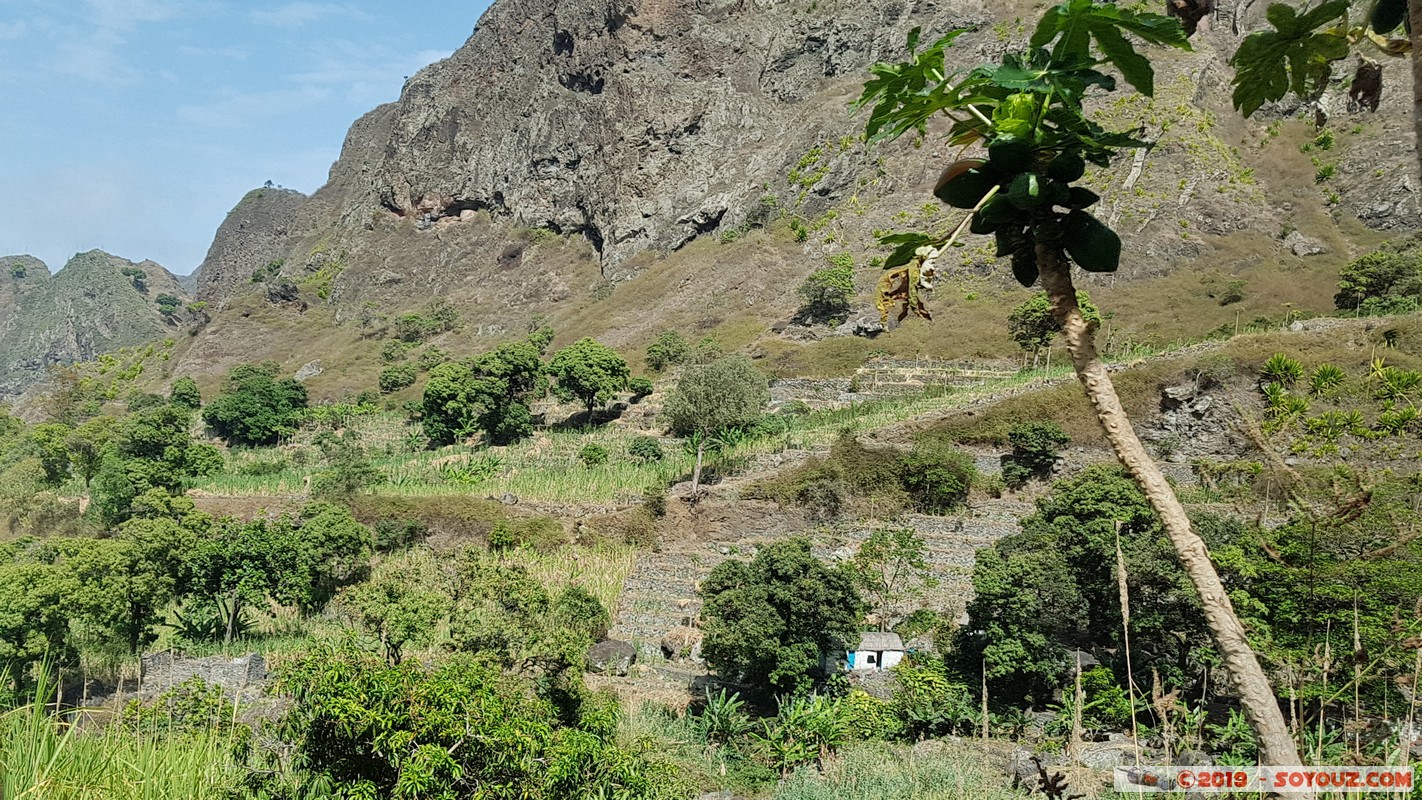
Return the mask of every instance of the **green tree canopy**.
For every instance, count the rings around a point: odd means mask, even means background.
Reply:
[[[199,410],[202,404],[200,391],[194,379],[188,376],[181,376],[174,381],[169,394],[169,401],[174,404],[195,411]]]
[[[729,428],[746,426],[758,419],[769,400],[768,380],[747,357],[738,354],[722,357],[705,364],[687,365],[664,408],[672,432],[680,437],[698,433],[707,436],[714,435]]]
[[[449,614],[452,603],[451,593],[446,585],[449,581],[441,572],[439,565],[429,553],[417,551],[380,561],[367,581],[347,588],[339,595],[338,604],[361,626],[377,636],[388,660],[397,665],[400,661],[406,644],[419,644],[429,640],[439,622]]]
[[[1053,338],[1061,331],[1061,327],[1051,312],[1050,302],[1045,292],[1037,292],[1015,308],[1009,317],[1009,331],[1014,341],[1025,350],[1035,352],[1050,345]],[[1090,322],[1099,322],[1101,318],[1099,312],[1091,302],[1086,292],[1078,290],[1077,299],[1083,318]]]
[[[798,288],[797,292],[803,303],[801,313],[804,317],[829,321],[841,319],[849,312],[855,294],[853,262],[839,263],[812,272]]]
[[[764,691],[785,692],[809,684],[823,656],[843,653],[846,645],[853,646],[864,627],[865,606],[849,567],[828,565],[815,557],[807,540],[799,538],[775,542],[760,550],[750,563],[733,560],[718,565],[702,583],[704,626],[703,652],[708,664],[728,679],[744,681]]]
[[[507,444],[531,434],[533,421],[528,401],[545,393],[544,369],[538,344],[530,340],[501,344],[492,351],[461,362],[444,363],[433,368],[426,383],[422,403],[422,422],[426,436],[437,445],[449,444],[480,432],[490,444]]]
[[[233,444],[254,446],[275,444],[278,440],[295,432],[308,401],[306,389],[298,380],[278,378],[280,368],[274,361],[258,365],[239,365],[229,373],[223,393],[212,400],[202,414],[204,420],[215,433]]]
[[[1390,242],[1375,250],[1350,262],[1342,268],[1334,301],[1337,309],[1367,314],[1413,313],[1422,307],[1422,233],[1401,240]]]
[[[567,399],[578,398],[586,407],[590,424],[597,404],[605,402],[615,392],[625,387],[630,375],[626,360],[615,351],[591,338],[583,338],[555,353],[548,366],[548,372],[556,381],[555,390],[559,396]]]
[[[681,364],[689,354],[691,347],[690,343],[679,333],[675,331],[668,331],[661,333],[646,349],[646,362],[649,369],[659,372],[670,366]]]

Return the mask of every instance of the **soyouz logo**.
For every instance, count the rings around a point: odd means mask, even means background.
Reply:
[[[1302,766],[1214,767],[1143,766],[1139,767],[1117,767],[1114,772],[1114,788],[1120,792],[1189,792],[1198,793],[1265,792],[1282,793],[1326,790],[1337,792],[1410,792],[1413,787],[1413,771],[1411,767]]]

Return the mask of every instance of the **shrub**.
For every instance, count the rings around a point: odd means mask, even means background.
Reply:
[[[239,365],[229,373],[225,391],[211,402],[203,412],[203,420],[220,436],[237,445],[269,445],[295,432],[307,403],[307,389],[294,379],[278,379],[279,367],[274,361],[258,365]]]
[[[407,343],[399,340],[388,340],[381,346],[380,357],[383,363],[394,363],[404,360],[408,347]]]
[[[428,371],[450,360],[449,354],[441,348],[432,345],[419,355],[417,361],[419,369]]]
[[[627,451],[629,456],[643,463],[648,463],[661,460],[664,455],[662,445],[658,439],[648,436],[637,436],[630,443]]]
[[[797,291],[803,302],[801,313],[806,317],[831,321],[843,318],[849,311],[855,294],[854,285],[854,268],[852,261],[846,265],[836,265],[816,270],[801,284]]]
[[[415,364],[406,362],[392,365],[385,368],[379,374],[378,383],[381,393],[387,393],[394,392],[412,385],[418,377],[418,369]]]
[[[939,514],[949,512],[964,502],[977,474],[972,457],[943,441],[934,439],[920,440],[900,462],[902,483],[922,512]]]
[[[642,507],[655,518],[665,517],[667,510],[667,493],[666,486],[660,483],[650,484],[642,493]]]
[[[241,464],[236,471],[238,475],[255,476],[261,476],[277,474],[286,470],[290,465],[284,457],[279,457],[271,460],[255,460]]]
[[[646,361],[648,368],[659,372],[670,366],[681,364],[690,352],[690,343],[678,333],[673,331],[661,333],[646,350]]]
[[[1410,313],[1422,305],[1422,235],[1415,235],[1409,238],[1389,243],[1349,263],[1341,270],[1337,293],[1334,298],[1335,306],[1341,310],[1369,314]]]
[[[586,445],[579,450],[578,455],[579,460],[586,466],[590,467],[607,463],[609,456],[608,452],[604,446],[594,443]]]
[[[1012,448],[1011,454],[1002,460],[1003,481],[1010,486],[1020,486],[1032,477],[1046,474],[1055,463],[1060,454],[1060,449],[1071,440],[1055,422],[1028,422],[1014,425],[1009,429],[1008,438]]]
[[[194,379],[186,375],[175,380],[170,391],[169,400],[175,404],[196,411],[201,407],[201,395]]]
[[[627,388],[632,394],[635,399],[641,399],[653,393],[655,389],[653,382],[649,379],[644,377],[636,377],[630,379],[627,383]]]
[[[419,520],[411,519],[385,519],[377,521],[373,527],[374,547],[377,552],[392,552],[406,549],[426,539],[430,533],[429,527]]]

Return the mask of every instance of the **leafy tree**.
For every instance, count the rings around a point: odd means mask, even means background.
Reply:
[[[103,464],[104,456],[118,422],[118,418],[107,416],[100,416],[91,419],[78,426],[66,439],[71,469],[83,482],[86,490]]]
[[[0,564],[0,675],[8,675],[12,680],[17,694],[23,689],[31,665],[45,657],[64,662],[71,654],[68,631],[72,599],[77,588],[74,578],[63,568],[45,563],[20,563]]]
[[[383,393],[391,393],[407,387],[414,384],[418,376],[418,368],[416,364],[408,362],[404,362],[385,367],[380,373],[378,379],[379,390]]]
[[[315,496],[343,498],[353,495],[368,487],[383,483],[386,479],[384,473],[374,466],[354,431],[345,431],[339,435],[327,433],[318,438],[317,443],[322,450],[327,463],[326,468],[312,477],[311,490]]]
[[[841,319],[849,312],[855,293],[853,263],[838,264],[816,270],[796,289],[803,303],[801,314],[808,318],[832,321]]]
[[[1151,642],[1150,648],[1136,648],[1132,654],[1138,680],[1148,680],[1153,668],[1170,685],[1180,686],[1199,671],[1203,656],[1195,643],[1205,636],[1199,601],[1178,565],[1158,518],[1144,496],[1117,468],[1093,467],[1072,478],[1058,482],[1050,495],[1039,501],[1037,513],[1023,520],[1021,533],[1003,538],[990,550],[982,550],[974,570],[974,598],[967,608],[972,623],[960,631],[955,646],[962,671],[975,675],[984,663],[993,695],[1007,704],[1029,697],[1042,703],[1067,675],[1072,648],[1119,649],[1122,627],[1116,571],[1116,538],[1119,531],[1131,596],[1132,642]]]
[[[566,399],[578,398],[586,405],[588,423],[592,423],[595,406],[626,385],[630,375],[626,360],[615,351],[591,338],[584,338],[558,351],[548,364],[548,373],[556,379],[556,392]]]
[[[155,299],[155,303],[160,313],[166,318],[171,318],[183,305],[182,300],[174,295],[166,293],[160,293]]]
[[[174,404],[197,412],[202,406],[201,395],[196,383],[192,377],[182,376],[175,380],[170,391],[169,401]]]
[[[718,565],[703,582],[701,592],[704,603],[703,652],[708,664],[728,679],[744,681],[764,691],[783,692],[808,685],[823,656],[838,653],[863,629],[865,606],[848,567],[828,565],[814,557],[808,540],[798,538],[778,541],[760,550],[749,563],[733,560]]]
[[[130,654],[136,654],[156,638],[152,629],[161,619],[160,611],[176,596],[177,587],[186,581],[187,558],[197,543],[197,533],[172,519],[133,519],[123,525],[117,537],[109,539],[66,539],[57,546],[61,554],[59,564],[79,583],[71,600],[73,611],[126,645]]]
[[[340,595],[339,602],[359,624],[378,637],[387,659],[393,664],[400,663],[403,647],[428,641],[440,621],[446,617],[452,604],[451,594],[443,587],[445,581],[435,560],[427,553],[413,553],[402,557],[385,560],[376,566],[369,580],[346,589]]]
[[[684,369],[676,387],[669,397],[664,410],[673,433],[680,436],[693,436],[696,443],[696,460],[693,474],[692,493],[696,497],[708,439],[730,428],[749,425],[756,420],[770,399],[767,378],[743,355],[731,355],[703,364],[689,365]]]
[[[586,702],[579,710],[575,724],[568,725],[528,679],[503,674],[497,667],[462,655],[430,669],[410,662],[392,665],[382,658],[346,643],[316,646],[281,670],[277,688],[300,699],[287,722],[296,738],[298,755],[311,774],[310,784],[317,789],[335,784],[357,797],[446,798],[453,800],[520,800],[524,798],[574,798],[615,797],[630,800],[674,800],[691,794],[670,763],[651,754],[623,750],[614,743],[617,716]]]
[[[94,476],[94,505],[101,521],[110,526],[127,519],[132,501],[151,489],[160,488],[172,494],[181,494],[185,478],[209,474],[221,468],[223,461],[220,453],[210,445],[194,441],[189,433],[192,421],[191,411],[169,404],[145,409],[122,419],[114,426],[111,441]]]
[[[1189,48],[1178,20],[1097,0],[1069,0],[1046,11],[1022,52],[1007,52],[1001,62],[961,74],[944,69],[944,52],[960,31],[919,50],[917,30],[910,38],[911,62],[875,65],[857,105],[873,108],[865,130],[871,140],[891,139],[912,130],[926,136],[928,120],[942,113],[952,121],[948,136],[959,144],[986,144],[986,162],[949,165],[934,192],[941,200],[973,212],[947,237],[897,233],[882,240],[896,249],[886,260],[880,309],[902,301],[903,312],[927,315],[922,296],[913,289],[964,230],[995,234],[1000,255],[1011,256],[1013,274],[1025,287],[1041,282],[1079,377],[1113,449],[1146,493],[1201,598],[1212,635],[1238,686],[1241,703],[1259,734],[1261,757],[1271,764],[1298,764],[1298,754],[1271,687],[1205,548],[1168,483],[1137,437],[1092,340],[1094,326],[1083,317],[1069,270],[1072,264],[1093,272],[1114,272],[1120,258],[1120,237],[1085,210],[1100,200],[1093,191],[1072,184],[1083,177],[1086,161],[1106,168],[1121,150],[1147,144],[1127,132],[1108,132],[1085,114],[1083,99],[1116,89],[1116,80],[1099,68],[1109,66],[1142,95],[1153,95],[1154,75],[1150,60],[1138,52],[1127,35],[1149,44]]]
[[[38,459],[43,470],[45,483],[52,487],[60,486],[70,478],[70,452],[66,442],[73,431],[69,426],[59,423],[41,423],[28,430],[29,447]]]
[[[1009,317],[1009,331],[1013,339],[1023,349],[1036,354],[1039,350],[1048,346],[1053,338],[1062,330],[1054,315],[1046,292],[1034,294],[1015,308]],[[1099,323],[1101,319],[1099,312],[1091,303],[1086,291],[1077,291],[1077,299],[1083,318],[1089,323]]]
[[[244,606],[267,599],[309,612],[320,609],[338,589],[363,577],[371,549],[372,533],[353,518],[347,508],[324,503],[313,503],[304,508],[297,517],[283,516],[274,521],[259,520],[247,523],[226,519],[199,541],[193,556],[191,593],[216,604],[226,629],[223,641],[230,641]]]
[[[210,402],[202,414],[204,420],[213,431],[232,444],[253,446],[270,445],[295,432],[308,400],[305,387],[294,379],[278,379],[279,367],[274,361],[259,365],[239,365],[229,373],[224,392]]]
[[[881,631],[889,630],[898,620],[906,615],[907,607],[922,596],[924,591],[938,585],[927,559],[927,550],[923,538],[911,529],[877,529],[863,542],[850,564],[854,576],[876,617]]]
[[[1004,481],[1010,486],[1019,487],[1032,477],[1040,477],[1046,475],[1056,463],[1062,447],[1069,443],[1070,439],[1057,423],[1047,421],[1035,421],[1014,424],[1009,430],[1008,437],[1012,452],[1001,460]]]
[[[646,362],[649,369],[660,372],[671,366],[681,364],[690,352],[691,345],[682,335],[674,331],[668,331],[661,333],[646,349]]]
[[[900,461],[900,480],[923,512],[934,514],[946,513],[963,504],[978,474],[972,456],[939,439],[922,439]]]
[[[1335,306],[1341,310],[1369,314],[1411,313],[1422,307],[1422,235],[1415,235],[1406,239],[1387,243],[1378,249],[1350,262],[1342,268],[1337,293],[1334,298]]]
[[[425,386],[422,403],[422,422],[426,435],[436,444],[449,444],[479,432],[492,444],[506,444],[525,437],[532,432],[532,415],[526,403],[544,392],[543,365],[537,345],[530,341],[503,343],[492,351],[464,362],[445,363],[432,369]]]

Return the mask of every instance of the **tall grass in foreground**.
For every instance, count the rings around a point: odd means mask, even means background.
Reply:
[[[138,732],[116,726],[108,733],[85,732],[48,707],[45,700],[52,695],[52,681],[43,674],[32,702],[0,713],[0,798],[7,800],[211,800],[232,796],[240,774],[230,758],[232,740],[214,731],[172,735]]]
[[[911,748],[880,743],[864,743],[849,746],[839,755],[827,761],[823,772],[810,768],[801,768],[779,785],[773,800],[1006,800],[1020,797],[981,753],[967,747],[944,750],[925,755],[915,755]]]

